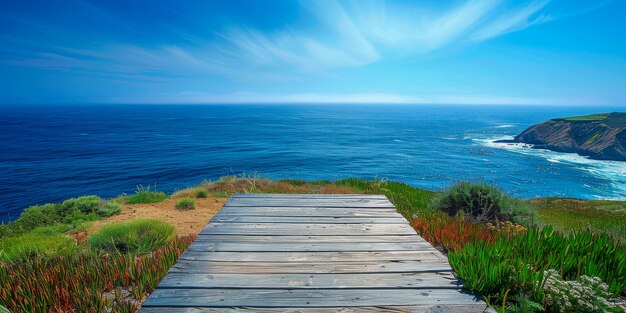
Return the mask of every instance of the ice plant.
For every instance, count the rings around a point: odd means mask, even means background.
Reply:
[[[35,258],[25,261],[0,265],[0,303],[13,312],[100,312],[109,310],[115,312],[136,312],[141,302],[157,285],[177,259],[186,249],[192,241],[193,237],[179,237],[149,254],[141,255],[126,254],[120,255],[110,255],[91,251],[67,257],[43,258]],[[128,295],[122,298],[121,291]]]

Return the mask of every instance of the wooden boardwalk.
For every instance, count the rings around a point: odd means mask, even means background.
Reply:
[[[418,235],[383,195],[276,195],[239,194],[231,197],[172,268],[156,289],[144,303],[141,312],[147,313],[180,312],[234,312],[239,311],[272,312],[481,312],[487,307],[483,302],[468,294],[460,292],[460,287],[446,258]]]

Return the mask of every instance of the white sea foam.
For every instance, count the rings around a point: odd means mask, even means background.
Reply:
[[[504,124],[502,125],[497,126],[494,128],[511,128],[516,126],[514,125],[508,124]]]
[[[550,162],[566,165],[571,165],[596,177],[609,180],[612,186],[617,191],[618,195],[612,199],[626,200],[626,162],[615,161],[595,160],[573,153],[564,153],[543,149],[533,149],[532,145],[521,143],[498,143],[497,140],[512,140],[513,136],[501,136],[496,138],[476,139],[471,139],[479,144],[493,148],[504,149],[521,154],[543,158]],[[602,198],[606,199],[606,197],[595,196],[598,198]]]

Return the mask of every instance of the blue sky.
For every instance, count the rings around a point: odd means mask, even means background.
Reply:
[[[0,103],[248,103],[252,102],[279,103],[475,103],[488,104],[626,105],[626,18],[626,1],[583,1],[561,0],[519,1],[491,0],[459,1],[256,1],[97,1],[75,0],[51,1],[0,1]]]

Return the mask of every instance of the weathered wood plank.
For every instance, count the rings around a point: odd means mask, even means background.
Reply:
[[[450,265],[445,260],[437,259],[418,261],[376,261],[366,262],[362,261],[342,262],[318,262],[312,263],[298,262],[294,263],[284,262],[220,262],[198,261],[183,259],[177,262],[170,270],[171,273],[177,272],[192,273],[204,273],[208,274],[217,273],[258,274],[277,274],[298,273],[303,274],[326,273],[347,273],[351,274],[366,273],[411,273],[434,272],[452,272]]]
[[[459,292],[460,287],[445,256],[416,234],[409,224],[386,198],[380,195],[272,195],[238,194],[231,197],[220,211],[170,270],[157,289],[143,305],[141,312],[155,313],[172,312],[225,312],[234,311],[277,312],[326,312],[331,311],[358,312],[481,312],[487,306],[473,296]]]
[[[286,217],[293,216],[306,216],[345,217],[398,217],[399,215],[395,208],[382,208],[374,210],[359,208],[340,208],[318,207],[238,207],[224,206],[215,216],[219,216],[223,214],[234,215],[274,216],[282,216]]]
[[[254,194],[248,193],[246,194],[235,194],[231,195],[231,198],[273,198],[296,199],[322,199],[326,198],[331,199],[375,199],[384,200],[388,199],[383,195],[367,194]]]
[[[232,214],[221,214],[214,216],[211,220],[212,222],[229,223],[288,223],[309,224],[314,221],[317,224],[390,224],[408,224],[408,221],[402,217],[345,217],[323,216],[312,218],[309,216],[268,216]]]
[[[404,243],[408,242],[412,243],[421,242],[426,242],[422,237],[414,235],[391,235],[369,236],[302,236],[298,235],[286,236],[258,235],[199,235],[195,241],[230,242],[236,242],[281,243],[293,243],[297,242],[306,243],[320,243],[324,242],[333,243],[356,243],[360,242],[381,243]]]
[[[168,312],[187,313],[222,313],[245,312],[270,313],[327,313],[331,312],[350,313],[474,313],[495,312],[487,308],[486,304],[478,302],[475,304],[469,304],[427,305],[393,306],[346,307],[304,308],[271,308],[249,307],[235,307],[215,308],[193,307],[177,308],[171,307],[150,307],[142,308],[141,313],[164,313]]]
[[[219,242],[202,240],[196,242],[187,249],[190,251],[204,251],[211,252],[220,251],[243,252],[317,252],[350,251],[412,251],[433,248],[430,244],[426,242],[385,243],[365,243],[361,242],[357,243],[326,242],[318,243],[306,243],[302,242],[296,243],[279,243],[269,242],[261,245],[257,243],[233,242]]]
[[[234,261],[247,262],[334,262],[338,263],[343,262],[366,261],[416,261],[437,260],[442,259],[439,252],[430,249],[419,251],[390,251],[368,252],[209,252],[187,251],[178,260],[190,260],[205,261],[228,262]]]
[[[364,235],[404,235],[415,234],[415,230],[406,224],[298,224],[276,223],[209,223],[201,232],[201,234],[217,234],[264,235]]]
[[[283,273],[277,274],[196,274],[176,272],[172,272],[164,278],[157,288],[183,288],[187,289],[198,288],[211,288],[288,289],[296,288],[303,289],[324,289],[328,288],[335,289],[353,288],[364,289],[372,288],[376,289],[389,288],[434,289],[461,289],[460,282],[450,272],[402,273],[384,273],[366,274],[362,273],[348,274],[287,274]]]
[[[347,208],[351,207],[366,208],[385,208],[394,207],[392,203],[385,199],[331,199],[327,198],[313,199],[304,199],[268,198],[229,198],[225,205],[227,206],[250,207],[266,206],[269,207],[324,207]]]
[[[144,302],[143,307],[163,306],[174,307],[244,307],[248,306],[263,307],[327,307],[346,306],[350,307],[361,306],[396,306],[419,305],[442,305],[455,304],[473,305],[480,301],[474,297],[455,290],[443,289],[415,290],[407,289],[382,289],[378,290],[360,289],[333,289],[327,290],[285,289],[158,289]]]

